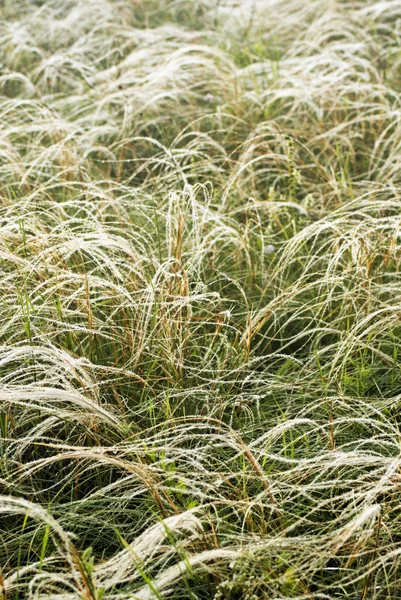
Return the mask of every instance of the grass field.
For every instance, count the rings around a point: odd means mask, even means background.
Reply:
[[[401,600],[401,2],[397,0],[1,0],[0,5],[0,600],[284,600]]]

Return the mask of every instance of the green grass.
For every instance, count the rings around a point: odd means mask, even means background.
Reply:
[[[401,10],[398,1],[206,0],[6,0],[0,3],[0,600],[284,600],[399,600],[401,596],[400,425],[401,379]]]

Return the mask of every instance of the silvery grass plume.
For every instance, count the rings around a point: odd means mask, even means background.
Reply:
[[[309,599],[398,600],[400,596],[400,377],[401,143],[400,74],[401,8],[398,1],[257,0],[219,1],[4,0],[0,12],[0,600],[110,600],[182,598],[193,600]]]

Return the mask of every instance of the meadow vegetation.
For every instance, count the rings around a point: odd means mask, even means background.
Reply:
[[[401,592],[401,4],[398,0],[2,0],[0,7],[0,600],[284,600],[400,600]]]

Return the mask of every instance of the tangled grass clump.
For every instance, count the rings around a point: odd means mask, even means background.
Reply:
[[[179,600],[286,600],[398,600],[401,596],[401,377],[401,8],[398,0],[251,0],[157,0],[3,0],[0,13],[0,600]]]

